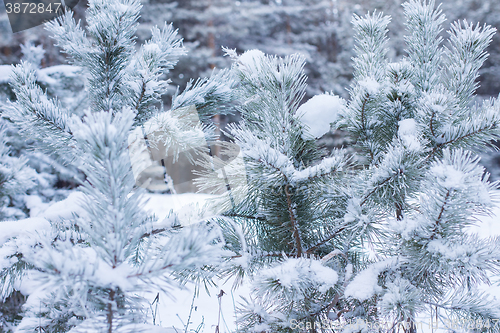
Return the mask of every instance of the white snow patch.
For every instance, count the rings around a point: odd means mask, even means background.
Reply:
[[[131,282],[128,278],[132,271],[131,267],[127,263],[123,263],[117,267],[113,268],[107,263],[99,259],[97,268],[95,272],[93,272],[92,277],[95,279],[99,286],[106,287],[112,287],[117,286],[124,290],[132,290],[133,286]]]
[[[115,10],[119,11],[121,13],[126,13],[129,9],[131,6],[121,3],[116,3],[115,6]]]
[[[451,189],[459,189],[465,186],[470,186],[464,183],[466,176],[461,170],[457,170],[453,165],[443,164],[437,164],[430,168],[430,172],[436,176],[436,181],[441,185],[446,188]]]
[[[412,118],[409,119],[406,119],[399,121],[399,126],[398,133],[400,136],[405,135],[412,135],[414,136],[418,134],[415,120]]]
[[[362,80],[359,81],[359,85],[363,88],[365,89],[368,94],[373,95],[378,93],[381,87],[380,83],[375,80],[375,79],[371,77],[367,77]]]
[[[305,125],[309,128],[309,133],[318,138],[322,136],[330,130],[330,124],[334,122],[338,119],[338,115],[346,106],[345,100],[337,96],[326,94],[321,94],[313,97],[298,108],[297,114]]]
[[[52,75],[61,74],[66,77],[75,77],[81,74],[82,68],[78,66],[68,65],[55,65],[57,66],[52,66],[44,68],[39,70],[39,73],[44,73],[42,74],[50,76]]]
[[[334,156],[327,158],[323,159],[320,164],[313,166],[307,168],[299,171],[295,171],[292,177],[288,177],[291,182],[299,182],[307,180],[307,179],[317,177],[331,173],[337,170],[342,170],[345,163],[343,157],[344,156]]]
[[[79,191],[71,192],[67,198],[54,204],[50,206],[41,213],[40,216],[49,220],[70,219],[75,214],[82,216],[85,214],[85,210],[82,208],[82,204],[85,198],[85,194]]]
[[[481,216],[477,216],[480,221],[476,224],[469,226],[466,230],[467,232],[476,233],[480,237],[484,238],[495,237],[500,237],[500,207],[497,202],[497,205],[491,210],[491,215]]]
[[[400,234],[404,239],[409,240],[414,232],[423,224],[427,221],[422,221],[422,216],[416,217],[412,217],[404,216],[402,220],[398,220],[394,218],[387,219],[387,221],[391,229],[395,232]]]
[[[38,216],[49,207],[49,203],[43,203],[41,197],[37,195],[27,195],[23,197],[27,208],[30,210],[29,215],[30,213],[30,217],[36,217]]]
[[[400,308],[407,308],[413,302],[419,302],[418,297],[420,296],[416,288],[407,280],[403,278],[397,277],[393,284],[392,282],[387,284],[387,288],[379,304],[385,313],[396,311]]]
[[[302,258],[292,258],[285,261],[279,265],[274,267],[262,270],[259,275],[261,279],[270,280],[279,280],[279,282],[282,286],[290,291],[297,291],[305,289],[300,285],[311,284],[317,285],[320,292],[325,292],[334,287],[338,279],[338,275],[336,271],[321,264],[321,261]]]
[[[152,95],[155,91],[159,90],[160,86],[161,86],[160,82],[154,81],[148,81],[146,84],[145,94],[148,95]]]
[[[439,91],[434,91],[436,92],[424,93],[420,99],[420,103],[423,107],[420,112],[426,112],[425,109],[431,110],[437,114],[439,118],[441,113],[442,115],[449,106],[452,99],[450,95],[443,93]]]
[[[147,212],[155,214],[159,221],[155,227],[160,227],[160,225],[168,224],[169,222],[167,218],[171,213],[175,213],[180,223],[186,225],[200,220],[204,217],[202,209],[206,201],[215,197],[214,195],[189,193],[185,193],[183,194],[170,195],[154,194],[146,194],[144,197],[145,204],[144,208]]]
[[[417,125],[414,119],[410,118],[411,119],[406,119],[399,121],[398,135],[401,140],[403,144],[408,150],[413,151],[418,151],[421,149],[421,145],[418,139],[418,134]]]
[[[147,43],[149,44],[145,44],[143,47],[144,52],[153,53],[159,53],[162,51],[157,43]]]
[[[235,315],[237,308],[241,302],[240,296],[244,296],[248,297],[250,293],[250,287],[246,282],[236,290],[232,290],[232,286],[234,278],[227,280],[214,280],[217,286],[207,286],[208,290],[211,294],[207,294],[204,287],[199,288],[199,294],[194,299],[190,323],[190,328],[195,328],[202,323],[204,328],[200,332],[212,332],[218,323],[219,307],[219,300],[217,296],[223,289],[224,293],[220,300],[221,312],[220,329],[220,333],[227,333],[236,331]],[[174,291],[171,297],[166,297],[164,294],[160,293],[157,321],[161,326],[168,327],[174,327],[178,330],[171,332],[184,332],[183,325],[187,320],[189,316],[194,293],[194,285],[188,284],[185,289],[178,289]],[[151,303],[155,298],[157,293],[149,293],[144,295]]]
[[[47,84],[56,86],[61,84],[60,80],[66,78],[70,78],[74,79],[80,76],[83,78],[82,68],[78,66],[68,65],[57,65],[40,69],[36,69],[37,77],[37,81]],[[63,95],[61,98],[66,99]]]
[[[29,234],[41,231],[50,229],[50,223],[46,219],[38,217],[14,221],[8,221],[0,222],[0,244],[4,243],[11,238]]]
[[[394,88],[398,93],[400,95],[410,94],[414,94],[415,90],[415,89],[412,83],[406,80],[396,83]]]
[[[356,198],[351,198],[353,199],[349,200],[347,210],[345,215],[344,216],[344,221],[347,223],[353,222],[357,220],[358,220],[358,223],[364,224],[368,224],[370,221],[369,216],[364,214],[360,203],[360,200]]]
[[[352,282],[347,285],[344,295],[347,297],[352,297],[361,301],[367,300],[374,295],[382,291],[382,287],[378,285],[378,276],[382,271],[396,263],[397,258],[389,258],[389,259],[379,262],[373,264],[364,270],[358,273],[354,278]]]
[[[442,255],[446,259],[454,260],[465,257],[467,253],[468,249],[466,245],[454,244],[447,244],[445,240],[441,239],[435,239],[430,241],[427,245],[427,250],[430,252],[438,253]]]
[[[249,73],[253,73],[258,72],[261,68],[262,63],[265,57],[265,54],[261,51],[257,49],[253,49],[245,52],[239,57],[240,69],[241,69],[248,72]]]

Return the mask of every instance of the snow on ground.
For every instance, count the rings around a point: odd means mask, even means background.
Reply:
[[[217,296],[222,289],[224,293],[221,299],[219,333],[233,332],[236,328],[235,319],[235,309],[238,305],[240,295],[248,294],[249,290],[247,286],[240,287],[237,291],[232,291],[232,279],[224,284],[225,280],[216,281],[218,286],[209,287],[210,296],[202,286],[198,296],[193,300],[195,290],[194,285],[187,285],[185,290],[178,290],[173,293],[174,299],[161,294],[159,304],[156,312],[156,302],[152,307],[156,314],[155,322],[164,327],[174,327],[179,332],[184,332],[184,327],[190,317],[189,329],[197,329],[201,324],[203,328],[198,332],[214,332],[219,320],[219,300]],[[214,197],[207,194],[200,194],[187,193],[178,195],[148,194],[145,209],[158,217],[161,222],[172,210],[178,213],[182,224],[190,224],[199,215],[197,208],[201,208],[206,200]],[[150,294],[147,298],[153,303],[157,294]],[[189,318],[192,303],[193,309]]]
[[[214,196],[207,194],[182,193],[184,194],[169,195],[157,194],[146,194],[145,207],[144,207],[149,213],[154,214],[160,221],[164,219],[169,215],[170,211],[174,211],[181,216],[179,217],[184,224],[189,224],[194,219],[199,216],[199,211],[203,206],[206,200]]]
[[[235,311],[240,301],[240,295],[244,295],[249,293],[249,288],[245,285],[240,287],[236,290],[232,290],[232,281],[218,281],[218,287],[208,287],[210,294],[208,294],[202,285],[196,298],[194,296],[195,289],[193,285],[187,285],[184,290],[178,290],[173,293],[173,298],[160,294],[158,308],[153,302],[156,296],[154,293],[146,297],[152,304],[149,314],[156,313],[155,319],[156,323],[164,327],[177,329],[180,332],[184,332],[184,327],[190,317],[188,333],[192,329],[196,330],[199,327],[203,327],[198,332],[214,332],[219,322],[219,333],[225,333],[234,332],[237,328],[235,322]],[[218,296],[221,290],[225,291],[220,299],[220,322],[219,319],[219,300]]]

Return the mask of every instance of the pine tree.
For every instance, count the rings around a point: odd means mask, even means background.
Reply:
[[[6,113],[20,128],[23,134],[38,141],[38,149],[57,156],[61,162],[78,167],[86,176],[80,187],[82,210],[71,219],[35,220],[37,233],[10,232],[0,249],[1,256],[2,299],[26,280],[32,285],[17,332],[120,332],[152,331],[154,327],[144,324],[147,320],[143,296],[145,292],[159,289],[167,292],[181,283],[194,279],[209,282],[221,257],[221,239],[215,226],[204,223],[182,226],[174,215],[162,222],[147,216],[142,207],[144,201],[132,170],[132,165],[142,165],[143,151],[128,150],[129,145],[135,147],[137,133],[148,132],[151,147],[162,146],[175,156],[189,148],[195,153],[207,153],[208,147],[200,146],[200,137],[208,139],[213,137],[214,126],[200,124],[188,131],[182,121],[194,107],[198,119],[205,121],[221,110],[231,97],[227,72],[222,71],[209,78],[194,81],[181,93],[176,93],[171,103],[175,110],[165,112],[157,107],[170,81],[163,78],[185,52],[182,42],[171,25],[152,29],[152,37],[137,50],[134,39],[141,4],[135,0],[91,0],[87,13],[88,25],[86,31],[74,20],[70,11],[46,26],[73,64],[85,70],[89,105],[82,116],[74,115],[56,98],[50,97],[36,82],[36,70],[26,61],[14,67],[12,88],[18,100],[10,103]]]
[[[458,21],[451,25],[446,47],[440,35],[445,17],[432,1],[410,0],[403,5],[406,17],[406,56],[400,61],[391,63],[387,57],[387,28],[390,18],[379,13],[353,17],[356,44],[355,71],[348,102],[329,93],[317,96],[299,107],[306,90],[304,59],[296,55],[283,58],[268,56],[257,50],[249,51],[240,56],[228,49],[234,61],[232,72],[238,83],[236,90],[243,122],[228,130],[244,159],[244,179],[230,187],[230,192],[216,203],[224,217],[216,219],[224,231],[228,249],[234,252],[232,269],[225,273],[251,281],[253,292],[242,303],[239,329],[244,332],[344,331],[353,332],[405,330],[414,333],[420,317],[430,315],[451,330],[466,329],[473,320],[485,331],[498,331],[498,302],[480,289],[500,268],[499,238],[482,239],[473,230],[477,216],[489,213],[494,206],[498,183],[490,183],[475,154],[500,135],[500,103],[494,99],[470,106],[477,84],[478,71],[487,56],[486,51],[495,29]],[[335,150],[325,158],[313,139],[328,129],[328,123],[347,132],[359,152],[352,156],[343,150]],[[226,184],[206,174],[199,182],[219,192]],[[228,178],[239,176],[243,169],[225,169]]]

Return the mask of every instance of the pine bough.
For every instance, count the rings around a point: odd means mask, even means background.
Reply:
[[[172,102],[177,112],[165,112],[157,107],[170,81],[163,78],[185,52],[182,42],[171,25],[152,29],[152,37],[137,50],[134,39],[141,4],[135,0],[90,0],[87,15],[88,26],[85,30],[74,20],[70,11],[46,26],[73,64],[85,71],[88,106],[83,116],[73,114],[56,99],[51,97],[36,84],[37,72],[28,61],[14,67],[12,87],[17,99],[9,105],[6,115],[16,123],[27,137],[38,141],[44,150],[62,157],[63,163],[76,165],[87,176],[81,186],[83,211],[68,219],[45,221],[40,218],[36,233],[12,233],[0,247],[1,297],[6,298],[14,288],[29,285],[29,294],[22,320],[16,327],[16,332],[150,332],[156,328],[145,324],[148,320],[143,298],[146,292],[159,289],[168,292],[191,279],[210,282],[214,265],[219,263],[224,253],[218,228],[205,223],[184,227],[177,226],[175,216],[160,225],[144,212],[142,193],[137,187],[132,171],[129,150],[129,134],[147,121],[166,133],[149,143],[169,146],[174,144],[203,151],[208,147],[198,147],[198,136],[185,135],[185,129],[179,125],[185,106],[195,106],[202,119],[208,119],[215,113],[215,106],[223,106],[232,93],[228,88],[227,71],[222,71],[209,78],[191,83],[186,90],[175,95]],[[209,137],[214,129],[208,125],[198,127],[199,135]],[[16,178],[10,177],[6,181],[13,182]]]
[[[230,189],[246,193],[246,199],[236,205],[228,196],[216,205],[226,211],[218,220],[224,231],[228,249],[234,252],[231,269],[225,273],[240,280],[249,277],[253,287],[251,295],[244,300],[239,316],[239,329],[243,332],[316,332],[333,330],[346,332],[395,331],[415,332],[418,321],[430,316],[449,329],[467,330],[472,322],[489,331],[500,331],[494,320],[500,317],[498,301],[481,291],[500,270],[499,238],[481,238],[470,229],[478,215],[491,213],[498,183],[491,183],[474,154],[500,135],[500,103],[494,99],[471,107],[477,84],[478,70],[487,57],[486,49],[495,30],[488,26],[475,26],[465,21],[451,24],[446,47],[440,35],[445,17],[432,1],[411,0],[403,4],[407,21],[407,56],[393,64],[386,59],[387,27],[391,19],[379,13],[353,17],[356,43],[355,72],[348,102],[327,94],[299,108],[305,93],[304,59],[296,55],[282,59],[251,50],[238,57],[235,51],[226,50],[234,60],[232,72],[238,83],[236,91],[243,122],[227,131],[240,147],[245,160],[246,189]],[[339,149],[324,157],[309,133],[319,133],[307,113],[321,114],[321,108],[330,112],[316,122],[334,119],[332,127],[345,130],[356,145],[358,152],[354,157]],[[217,180],[208,176],[200,182],[217,188]]]

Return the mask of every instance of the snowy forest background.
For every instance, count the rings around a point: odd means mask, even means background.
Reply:
[[[165,21],[172,24],[183,39],[187,53],[172,63],[176,66],[165,65],[168,70],[168,77],[171,81],[163,87],[161,83],[152,89],[165,90],[164,94],[153,95],[144,108],[178,109],[186,111],[188,98],[197,99],[187,93],[178,94],[178,86],[181,91],[193,89],[193,95],[200,94],[209,102],[195,104],[198,109],[200,121],[217,125],[213,128],[214,134],[225,142],[233,142],[228,133],[232,129],[242,150],[260,149],[252,146],[253,135],[260,140],[273,131],[255,134],[261,129],[252,129],[252,133],[233,127],[246,121],[250,123],[254,120],[252,112],[259,107],[247,92],[239,90],[234,100],[245,101],[237,112],[225,112],[231,102],[220,87],[233,84],[227,73],[219,70],[236,66],[238,80],[244,81],[248,79],[244,70],[238,72],[237,57],[247,51],[257,49],[269,55],[275,55],[283,58],[296,53],[303,55],[305,60],[304,72],[307,77],[307,85],[303,86],[304,91],[295,92],[300,99],[290,104],[292,109],[318,95],[322,96],[326,92],[339,96],[346,100],[350,98],[349,87],[355,87],[360,81],[360,69],[355,67],[355,30],[352,23],[353,13],[362,16],[375,9],[393,18],[388,25],[387,57],[393,62],[400,61],[406,55],[405,34],[405,16],[401,0],[387,1],[370,0],[362,1],[326,0],[183,0],[177,1],[155,0],[143,0],[137,29],[134,33],[137,45],[141,45],[151,37],[151,29],[155,26],[163,27]],[[164,328],[160,332],[231,332],[237,329],[247,332],[267,332],[278,331],[289,332],[283,326],[284,319],[278,316],[269,315],[276,308],[266,307],[266,295],[260,295],[262,303],[257,304],[257,300],[247,299],[237,325],[235,319],[240,295],[245,297],[255,285],[250,286],[245,282],[237,289],[232,290],[232,283],[244,275],[245,265],[255,272],[268,263],[242,262],[247,259],[244,247],[233,238],[246,237],[244,231],[226,223],[224,219],[233,217],[236,222],[250,217],[245,213],[252,211],[244,207],[239,210],[234,208],[234,198],[231,197],[232,210],[228,209],[219,223],[226,234],[229,249],[236,253],[229,257],[240,261],[240,266],[228,269],[220,275],[230,276],[229,282],[224,285],[217,275],[218,286],[206,286],[212,292],[208,295],[203,284],[188,284],[187,288],[182,289],[170,282],[165,282],[165,289],[171,291],[173,298],[168,298],[162,293],[145,288],[142,300],[128,300],[132,306],[141,303],[144,309],[144,316],[129,315],[130,305],[120,307],[119,301],[113,300],[117,318],[123,317],[135,324],[146,318],[149,324]],[[12,247],[12,240],[25,229],[27,234],[39,227],[43,229],[45,220],[56,221],[70,220],[79,214],[86,215],[85,210],[93,210],[86,206],[81,208],[82,193],[76,190],[85,179],[85,172],[74,165],[65,163],[65,156],[57,156],[42,150],[31,150],[32,145],[37,145],[37,139],[27,140],[18,132],[20,130],[10,122],[14,116],[1,118],[0,129],[2,136],[0,155],[4,164],[0,172],[9,173],[8,167],[25,174],[19,178],[19,182],[12,183],[12,189],[7,187],[0,189],[0,199],[3,200],[0,212],[0,221],[5,221],[1,230],[4,234],[0,234],[0,254],[5,255]],[[84,110],[90,107],[93,103],[84,92],[83,74],[74,67],[68,65],[69,56],[65,55],[50,37],[51,33],[40,26],[16,34],[12,34],[2,0],[0,1],[0,95],[4,104],[7,100],[14,101],[23,93],[20,84],[17,91],[11,86],[13,69],[10,65],[19,64],[22,59],[28,62],[31,69],[36,69],[38,83],[50,98],[57,96],[64,107],[70,109],[82,119],[89,119]],[[4,279],[1,290],[7,297],[0,304],[0,332],[35,332],[40,331],[55,332],[80,331],[115,332],[110,328],[101,328],[94,322],[105,321],[110,317],[100,317],[99,306],[89,307],[91,314],[74,313],[74,308],[66,304],[70,301],[57,299],[62,303],[54,303],[54,309],[41,309],[43,296],[31,298],[31,302],[26,303],[27,298],[19,289],[29,295],[29,283],[24,287],[11,288]],[[194,194],[198,188],[187,167],[175,169],[166,179],[163,166],[157,162],[144,177],[149,177],[153,180],[145,186],[145,198],[149,199],[145,208],[163,223],[179,222],[190,223],[206,214],[201,208],[205,202],[211,198],[210,186],[217,188],[210,181],[216,182],[205,174],[207,185],[201,187],[202,193]],[[310,178],[323,178],[319,170],[341,168],[350,163],[337,150],[342,149],[347,154],[358,153],[363,156],[363,149],[354,145],[351,139],[355,130],[348,126],[344,129],[328,130],[328,123],[335,121],[316,114],[312,120],[309,116],[307,124],[314,140],[303,140],[303,135],[295,133],[300,139],[302,150],[308,151],[296,161],[295,166],[310,173],[307,178],[297,170],[295,175],[297,179]],[[303,301],[302,309],[296,309],[294,304],[282,312],[289,311],[289,318],[313,320],[328,318],[334,320],[339,319],[346,312],[354,318],[362,317],[369,321],[376,317],[370,312],[362,313],[343,311],[342,306],[355,308],[364,301],[377,303],[383,297],[366,300],[371,296],[370,291],[366,291],[366,299],[363,291],[356,293],[351,286],[350,295],[359,295],[358,299],[340,300],[337,308],[322,306],[333,304],[331,300],[336,298],[332,290],[340,287],[327,280],[322,280],[318,275],[311,278],[298,288],[305,293],[312,293],[316,299]],[[459,19],[466,19],[470,22],[486,24],[500,30],[500,1],[492,0],[463,0],[457,1],[443,0],[441,8],[447,18],[440,36],[447,37],[448,24]],[[340,256],[344,256],[346,260],[353,253],[340,254],[331,249],[345,241],[341,239],[330,248],[323,249],[319,256],[331,261],[329,266],[315,266],[317,271],[336,280],[341,278],[345,279],[344,290],[351,274],[371,269],[384,285],[384,292],[393,288],[396,282],[405,281],[402,277],[394,278],[372,258],[359,261],[359,265],[346,264]],[[476,91],[477,95],[467,100],[467,106],[474,102],[481,103],[497,97],[500,92],[500,36],[497,32],[493,37],[486,50],[490,55],[478,71],[480,84]],[[188,248],[193,251],[192,257],[199,256],[215,267],[221,264],[214,257],[227,255],[225,251],[214,250],[206,239],[201,240],[211,234],[209,241],[216,239],[209,227],[207,233],[191,234],[186,236],[187,240],[200,245],[198,247],[180,242],[165,243],[155,240],[164,246],[184,250]],[[492,145],[498,145],[494,139],[497,134],[491,134],[491,137],[481,137],[474,142],[452,147],[473,150],[481,156],[481,163],[491,175],[490,181],[500,180],[500,154],[486,147],[488,142]],[[180,274],[175,277],[184,282],[190,279],[199,280],[215,278],[200,268],[200,263],[192,258],[192,267],[187,264],[168,274]],[[498,308],[486,311],[482,303],[467,299],[464,295],[463,301],[471,312],[466,315],[456,317],[463,320],[493,318],[499,315]],[[405,150],[417,149],[413,145],[413,140],[425,142],[419,135],[413,137],[414,132],[413,123],[400,123],[400,129],[391,134],[395,137],[400,137]],[[485,237],[499,235],[498,218],[494,215],[483,217],[476,232]],[[493,277],[498,278],[498,263],[500,259],[497,239],[491,239],[493,246],[481,248],[489,255],[487,269],[493,267]],[[489,212],[499,212],[498,207],[482,208],[483,202],[474,201],[474,205],[470,206],[470,200],[463,204],[457,203],[457,216],[462,215],[461,211],[477,209],[480,213]],[[412,303],[406,309],[404,304],[399,311],[390,312],[398,320],[413,318],[416,310],[420,308]],[[82,20],[84,28],[87,24],[85,12],[88,6],[86,0],[81,0],[75,8],[75,18]],[[280,274],[303,269],[302,262],[285,259]],[[153,331],[152,327],[143,328],[129,327],[127,323],[117,321],[116,331]],[[313,171],[307,168],[313,168],[307,161],[327,156],[333,156],[323,165]],[[168,228],[161,224],[155,224],[151,230],[141,229],[144,235],[162,234]],[[491,188],[480,181],[481,186],[471,181],[471,197],[483,190],[489,193]],[[260,251],[270,257],[283,250],[265,243]],[[335,104],[332,108],[344,108],[343,100],[329,99],[322,102],[318,99],[317,107],[323,107],[327,103]],[[306,210],[297,209],[312,221],[316,221],[317,217],[312,213],[319,208],[311,204]],[[189,86],[189,80],[211,76],[211,80],[201,83],[198,91]],[[411,210],[396,200],[396,215],[398,221],[403,220],[403,211]],[[222,143],[220,147],[211,148],[214,155],[221,156],[232,152]],[[428,321],[434,315],[436,319],[440,314],[436,306],[430,305],[430,312],[423,316],[422,320]],[[264,220],[276,213],[272,211],[266,213],[252,212],[251,219]],[[131,121],[125,113],[120,120],[108,120],[115,126],[125,126]],[[488,279],[478,267],[466,272],[470,278],[476,272],[482,283]],[[451,164],[460,158],[443,149],[442,158]],[[346,216],[356,210],[350,200],[339,199],[345,206]],[[475,177],[478,171],[474,171],[474,162],[464,155],[465,164],[470,163],[471,167],[463,169]],[[263,290],[276,288],[267,280],[262,279],[256,282]],[[248,54],[246,61],[262,61],[260,53],[254,51]],[[365,218],[380,218],[381,215],[361,210],[361,203],[359,214]],[[398,285],[402,294],[410,294],[415,291],[407,286],[405,282]],[[401,162],[410,169],[411,164],[420,161],[412,156],[406,161],[404,156]],[[354,223],[358,217],[352,217],[352,221],[342,218],[349,225],[345,228],[355,230]],[[219,211],[230,206],[229,199],[224,198],[228,200],[219,202]],[[332,179],[327,177],[313,184],[319,188]],[[86,231],[90,235],[81,242],[90,244],[97,236]],[[351,268],[351,273],[337,276],[337,265],[346,271]],[[376,89],[377,84],[365,84],[359,85],[369,91]],[[182,157],[178,164],[185,166],[189,165],[189,157]],[[105,292],[97,287],[90,290],[101,297]],[[373,191],[384,201],[387,194],[384,188],[380,193]],[[339,214],[335,208],[320,206],[332,214]],[[2,256],[0,263],[4,273],[8,265]],[[299,83],[303,78],[298,71],[289,75],[296,77]],[[370,240],[378,231],[364,231]],[[70,238],[74,236],[72,227],[68,227],[66,236]],[[265,240],[270,243],[278,242],[280,235]],[[317,223],[304,226],[304,236],[308,228],[317,228]],[[285,291],[281,303],[286,304],[289,296]],[[21,220],[27,222],[24,227],[14,223]],[[443,306],[443,313],[457,305],[452,302],[449,309]],[[300,257],[302,251],[294,247],[295,254]],[[148,121],[134,120],[147,127]],[[141,217],[144,224],[152,222],[147,218]],[[196,273],[191,275],[191,270],[200,270],[204,274]],[[374,207],[381,204],[375,200],[370,202]],[[358,258],[350,257],[348,262],[357,262]],[[206,134],[206,129],[193,126],[198,130]],[[248,245],[259,247],[248,238]],[[175,222],[172,217],[171,210],[177,213]],[[355,332],[356,328],[348,328],[343,331]],[[274,179],[275,175],[270,172],[267,179]],[[362,187],[363,178],[354,187]],[[272,277],[273,271],[267,270],[266,275]],[[87,188],[85,194],[92,196],[91,190]],[[443,234],[455,232],[451,229],[443,231]],[[375,288],[371,294],[383,293]],[[214,91],[209,91],[209,84],[215,86]],[[443,182],[444,186],[460,186]],[[425,290],[425,282],[417,287]],[[134,217],[139,213],[130,208]],[[275,197],[271,195],[265,199],[271,201]],[[283,207],[271,207],[278,212]],[[205,168],[201,167],[197,170],[202,174]],[[138,241],[138,249],[145,245]],[[500,297],[496,289],[491,293]],[[428,179],[424,179],[424,184],[431,184]],[[66,150],[55,153],[65,155]],[[187,146],[194,144],[187,139]],[[300,193],[296,193],[298,200],[301,200]],[[77,260],[83,258],[77,256],[71,260]],[[66,318],[69,312],[74,318]],[[99,122],[97,116],[91,121]],[[400,273],[399,266],[393,270]],[[460,107],[466,109],[461,100]],[[328,291],[323,285],[332,287]],[[92,212],[98,216],[98,209]],[[176,164],[172,160],[164,163],[168,163]],[[322,230],[327,234],[332,230]],[[139,282],[147,284],[147,279]],[[252,153],[248,153],[251,158],[255,157]],[[252,186],[265,186],[257,183]],[[117,153],[118,159],[124,157]],[[304,156],[305,166],[301,164]],[[17,75],[22,78],[21,70]],[[444,330],[453,330],[442,326]],[[290,59],[290,66],[295,65]],[[156,76],[153,80],[161,81]],[[279,163],[279,156],[274,158]],[[145,112],[144,120],[149,114]],[[389,302],[385,296],[385,304]],[[45,268],[39,267],[40,272]],[[196,135],[194,130],[190,134]],[[151,277],[151,281],[158,282]],[[100,304],[100,300],[93,300]],[[309,332],[316,332],[313,328]],[[423,264],[416,261],[412,263]],[[404,274],[417,274],[413,272]],[[22,325],[16,327],[21,321]]]
[[[190,0],[176,1],[148,0],[143,2],[144,8],[141,13],[140,25],[136,34],[140,43],[150,37],[150,27],[172,21],[184,40],[188,53],[171,72],[172,85],[163,100],[168,105],[170,97],[178,86],[184,87],[190,79],[209,76],[213,68],[227,68],[231,62],[224,54],[222,46],[239,51],[258,49],[267,54],[284,56],[299,52],[305,56],[307,61],[305,70],[308,77],[307,98],[329,90],[342,97],[348,96],[347,89],[352,79],[354,46],[351,18],[353,13],[361,15],[372,10],[378,10],[392,17],[389,32],[389,58],[398,59],[405,55],[403,1],[398,0],[390,1],[375,0],[363,1],[350,1],[334,0],[330,1],[310,0],[256,1]],[[45,55],[41,61],[42,67],[49,67],[67,62],[49,37],[49,33],[40,26],[13,35],[1,0],[0,1],[0,64],[18,64],[22,56],[21,44],[31,42],[44,47]],[[463,0],[457,1],[444,0],[440,2],[448,23],[461,19],[466,19],[472,22],[490,25],[498,29],[500,25],[500,1]],[[496,33],[488,49],[489,57],[479,71],[481,83],[477,91],[478,98],[496,97],[500,91],[500,36]],[[498,155],[489,153],[482,155],[482,162],[495,179],[500,179],[500,172],[496,166],[500,163]],[[343,139],[331,133],[322,138],[322,142],[330,147],[341,144]],[[85,21],[86,0],[80,0],[75,9],[76,18]],[[9,90],[3,81],[3,89]]]

